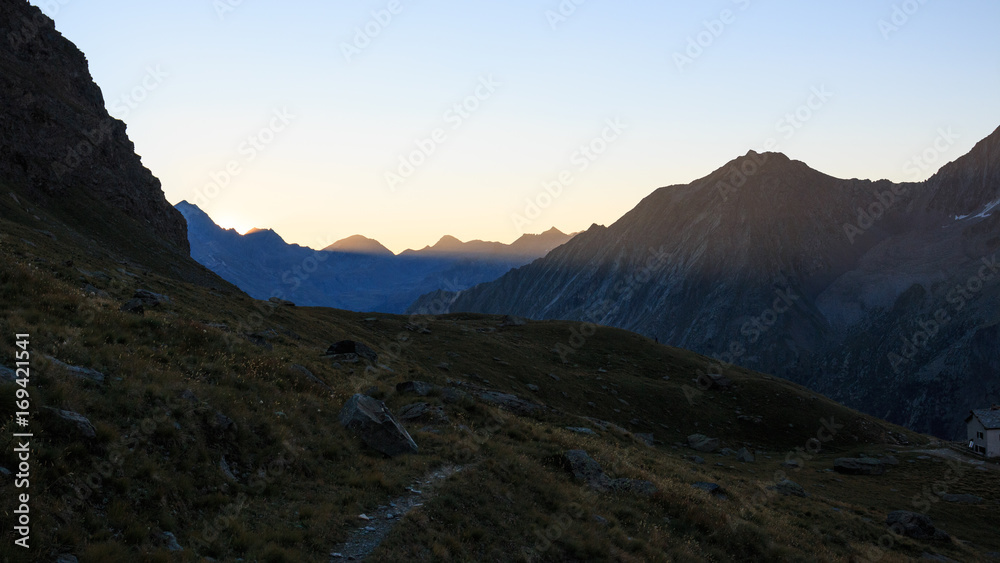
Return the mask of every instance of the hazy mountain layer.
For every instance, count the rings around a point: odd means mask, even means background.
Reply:
[[[452,237],[445,237],[437,244],[419,251],[407,251],[397,256],[376,241],[357,235],[337,242],[320,251],[287,243],[274,231],[256,229],[244,235],[220,227],[195,205],[182,201],[176,206],[187,219],[192,257],[199,262],[256,298],[265,299],[274,296],[293,301],[300,305],[326,306],[357,311],[400,313],[421,294],[441,289],[458,290],[495,279],[507,271],[539,257],[571,237],[554,229],[541,235],[526,235],[511,245],[478,241],[463,243]]]

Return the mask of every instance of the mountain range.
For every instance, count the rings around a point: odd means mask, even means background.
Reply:
[[[122,134],[83,148],[93,127],[124,130],[103,108],[83,56],[38,8],[23,0],[0,0],[0,81],[0,324],[7,336],[0,338],[0,561],[117,562],[144,561],[825,561],[994,561],[1000,545],[993,520],[1000,495],[994,464],[962,454],[965,450],[866,415],[795,383],[656,342],[633,332],[574,321],[534,321],[480,314],[380,315],[254,299],[189,256],[187,222],[167,201]],[[749,330],[787,331],[805,345],[826,327],[820,315],[872,285],[879,261],[914,250],[901,242],[877,255],[878,241],[857,239],[868,249],[857,260],[795,261],[784,247],[752,254],[790,264],[756,314]],[[992,211],[975,200],[995,191],[980,168],[943,168],[938,193],[901,197],[906,209],[928,209],[928,226],[964,206],[940,234],[927,228],[926,240],[947,243],[939,255],[948,263],[956,236],[971,255],[991,245]],[[667,272],[688,238],[669,246],[636,230],[624,234],[649,244],[642,249],[616,248],[629,264],[599,263],[609,299],[579,304],[596,317],[670,289]],[[961,286],[911,284],[871,326],[875,335],[895,310],[928,310],[940,324],[934,336],[924,320],[925,340],[939,338],[995,303],[986,280]],[[859,275],[828,303],[805,292],[824,286],[798,282],[793,274],[848,263]],[[352,237],[329,251],[302,250],[301,274],[320,253],[363,261],[389,258],[372,240]],[[257,230],[230,244],[262,260],[289,247],[272,230]],[[758,155],[750,155],[769,189],[818,175],[799,164],[769,156],[769,161],[799,173],[770,172]],[[985,330],[967,341],[977,369],[991,369],[996,336]],[[886,217],[864,229],[880,241],[905,240],[905,220]],[[447,259],[481,251],[448,239],[433,247]],[[734,302],[756,298],[725,278],[728,265],[713,265]],[[584,248],[607,243],[618,225],[583,232]],[[758,268],[737,279],[744,287],[763,286],[769,273]],[[576,237],[544,257],[580,256]],[[720,184],[723,205],[758,182],[747,180],[735,190]],[[724,376],[697,390],[690,379],[715,369]],[[843,325],[853,327],[871,315],[863,306],[857,318],[841,305]],[[753,261],[712,251],[713,241],[698,252],[745,265]],[[702,276],[691,297],[712,292],[716,279]],[[212,227],[189,206],[192,229]],[[960,264],[984,279],[992,265]],[[728,225],[697,213],[686,224],[714,221],[721,232]],[[961,311],[948,321],[936,314],[946,305]],[[50,160],[90,150],[90,160]],[[811,313],[819,320],[800,325],[790,320]],[[825,233],[814,224],[795,233]],[[858,181],[858,194],[874,185]]]
[[[576,320],[632,330],[667,343],[717,357],[719,366],[735,364],[786,377],[878,417],[950,439],[964,435],[963,419],[969,410],[1000,401],[1000,287],[996,257],[1000,238],[1000,133],[999,129],[923,183],[836,179],[779,153],[750,153],[689,184],[659,188],[610,227],[594,226],[540,260],[513,270],[496,280],[457,293],[436,292],[413,303],[412,313],[434,301],[447,303],[451,312],[507,313],[538,319]]]
[[[509,245],[495,242],[474,241],[464,242],[447,235],[434,245],[418,250],[406,250],[397,256],[378,242],[360,235],[348,237],[319,250],[287,243],[271,229],[254,229],[241,236],[236,230],[221,228],[197,206],[184,201],[175,206],[187,221],[187,233],[193,258],[252,296],[261,299],[276,297],[307,306],[324,306],[359,311],[390,313],[402,313],[419,295],[438,290],[461,290],[479,283],[495,279],[512,268],[526,264],[573,238],[554,228],[539,235],[524,235]]]

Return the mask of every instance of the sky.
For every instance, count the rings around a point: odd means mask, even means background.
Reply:
[[[33,0],[86,55],[111,115],[123,120],[143,162],[161,180],[168,202],[195,202],[222,226],[244,232],[253,227],[274,228],[286,241],[319,248],[356,233],[376,239],[395,252],[435,243],[442,235],[507,242],[554,227],[568,233],[615,221],[656,188],[699,179],[746,152],[771,147],[834,177],[919,181],[1000,127],[1000,32],[1000,4],[994,0],[843,0],[836,2],[728,0],[658,2],[630,0],[359,0],[348,2],[249,0]]]

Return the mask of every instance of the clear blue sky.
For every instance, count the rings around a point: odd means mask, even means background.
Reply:
[[[581,230],[593,223],[610,224],[657,187],[694,180],[773,138],[781,151],[833,176],[917,181],[960,155],[1000,125],[1000,4],[994,0],[846,0],[830,2],[739,0],[641,2],[629,0],[373,1],[174,0],[169,2],[51,0],[33,2],[55,18],[58,29],[84,51],[112,114],[123,119],[143,161],[162,181],[168,201],[195,200],[224,227],[274,227],[286,240],[316,247],[356,233],[376,238],[395,251],[431,244],[443,235],[510,242],[522,231]],[[933,146],[940,128],[959,136],[932,167],[916,172],[909,158]],[[417,139],[431,155],[412,156],[413,174],[399,163],[417,148]],[[604,154],[585,156],[578,147],[591,144]],[[552,14],[581,2],[564,20]],[[224,187],[205,186],[224,183],[227,165],[236,171]],[[475,110],[455,112],[454,105],[464,101]],[[798,110],[804,122],[781,121]],[[623,132],[607,126],[609,119],[624,124]],[[824,100],[810,93],[815,89],[833,94]],[[562,172],[570,183],[553,187]],[[356,37],[367,25],[374,37]],[[558,197],[546,197],[544,181]],[[526,199],[542,205],[527,210]]]

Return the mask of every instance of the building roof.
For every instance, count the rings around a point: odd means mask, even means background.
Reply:
[[[972,416],[976,416],[986,429],[1000,429],[1000,410],[983,409],[972,410]],[[967,421],[971,419],[971,415]]]

